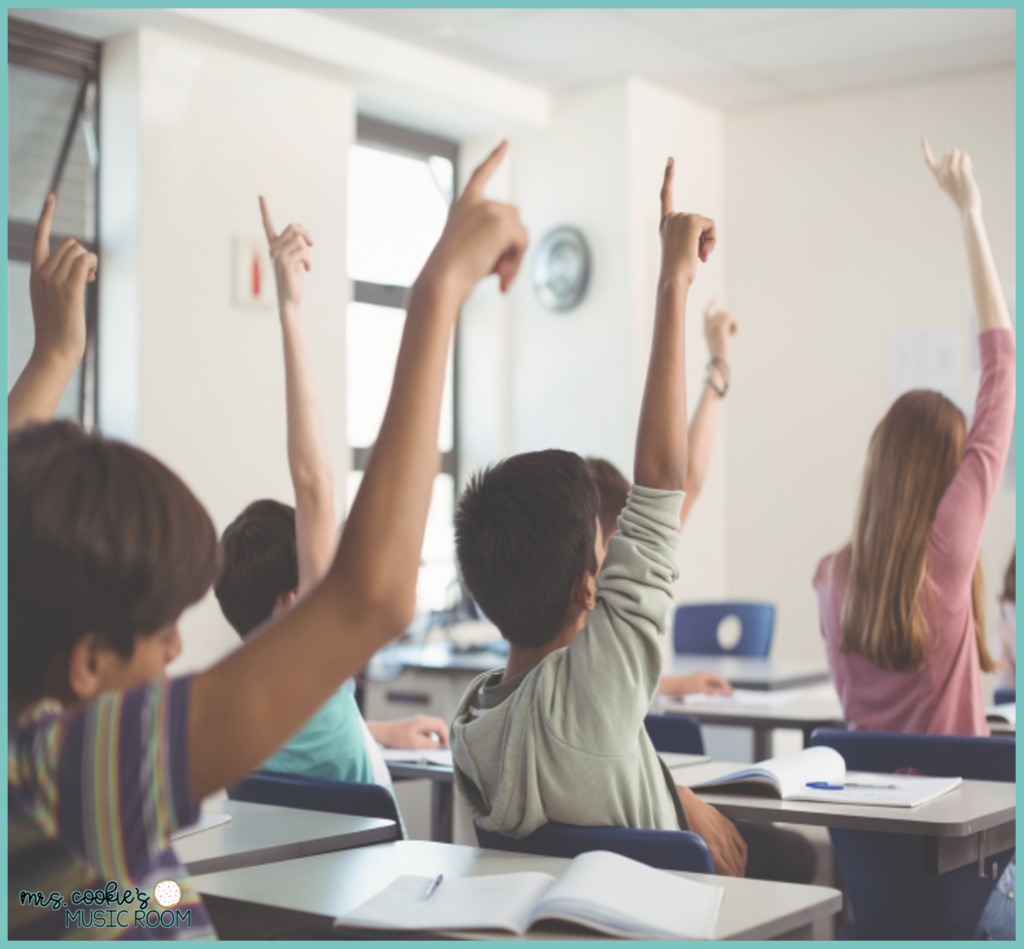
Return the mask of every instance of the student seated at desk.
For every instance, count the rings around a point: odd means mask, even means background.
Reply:
[[[412,289],[391,395],[375,448],[334,558],[320,584],[225,659],[203,672],[170,681],[162,673],[181,648],[178,623],[183,610],[203,597],[220,570],[217,536],[208,514],[180,478],[146,452],[51,418],[85,346],[84,283],[98,261],[72,240],[49,252],[54,196],[48,197],[35,238],[30,283],[36,334],[34,356],[9,395],[9,521],[8,936],[14,938],[109,936],[195,938],[214,934],[199,897],[170,845],[170,834],[197,819],[201,799],[247,775],[293,735],[379,649],[411,623],[432,484],[439,462],[437,439],[447,353],[460,307],[479,280],[496,272],[504,291],[515,277],[527,240],[515,209],[483,200],[484,185],[505,151],[503,145],[478,169],[451,211],[444,232]],[[107,889],[110,882],[126,902],[101,908],[107,925],[97,932],[87,903],[77,925],[59,903],[86,889]],[[141,929],[137,914],[153,921],[155,884],[169,878],[182,889],[171,926]]]
[[[681,530],[702,488],[709,464],[718,419],[719,405],[728,390],[731,359],[731,338],[738,329],[735,319],[728,313],[718,309],[712,299],[704,312],[704,329],[710,355],[704,386],[699,403],[688,428],[688,463],[686,477],[686,492],[680,515]],[[609,460],[588,457],[586,466],[599,492],[599,516],[605,556],[611,538],[618,529],[618,518],[625,506],[629,490],[629,481]],[[689,676],[662,675],[658,689],[660,694],[674,696],[697,693],[731,694],[732,688],[729,682],[715,673],[702,671]]]
[[[1005,573],[1000,599],[999,636],[1002,660],[1000,671],[1000,686],[1015,689],[1015,547]]]
[[[451,729],[455,781],[475,823],[487,830],[521,839],[551,820],[576,825],[693,830],[706,840],[717,872],[741,877],[756,851],[763,866],[786,848],[763,847],[759,827],[747,841],[732,823],[688,789],[676,786],[648,737],[643,723],[659,681],[663,641],[678,572],[675,555],[687,466],[685,359],[685,305],[700,262],[706,261],[716,242],[715,223],[698,215],[672,212],[672,161],[668,162],[662,194],[662,263],[649,368],[637,436],[633,485],[605,558],[597,490],[582,458],[571,452],[550,450],[512,456],[475,475],[460,498],[455,517],[457,555],[466,586],[484,613],[510,643],[507,668],[476,678],[459,704]],[[813,854],[805,841],[797,840],[808,860],[813,877]]]
[[[271,618],[281,616],[323,579],[333,561],[337,544],[333,475],[301,315],[305,273],[311,270],[312,237],[301,224],[289,224],[279,235],[274,227],[266,201],[260,197],[260,208],[275,272],[284,351],[288,460],[295,496],[295,508],[271,499],[253,501],[223,533],[224,566],[214,590],[226,619],[243,639]],[[433,748],[447,746],[447,725],[439,718],[421,715],[394,722],[365,722],[347,684],[337,691],[297,735],[261,766],[261,770],[342,781],[375,782],[390,787],[388,771],[377,745],[399,748]]]
[[[969,156],[958,150],[946,153],[939,165],[923,140],[926,161],[941,187],[956,203],[965,242],[978,328],[981,380],[970,431],[959,408],[936,391],[914,390],[898,398],[872,435],[852,541],[845,548],[821,561],[815,578],[822,629],[832,674],[849,727],[864,730],[988,736],[979,671],[994,671],[984,632],[982,571],[978,557],[983,529],[1007,458],[1013,426],[1015,402],[1015,340],[982,219],[980,195]]]

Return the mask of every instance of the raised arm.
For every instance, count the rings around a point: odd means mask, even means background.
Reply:
[[[265,198],[260,196],[260,210],[274,265],[284,349],[287,421],[287,444],[289,467],[295,494],[298,573],[298,596],[302,597],[323,578],[331,565],[337,545],[337,528],[334,498],[334,479],[301,316],[304,274],[311,270],[312,237],[302,225],[289,224],[279,235],[274,227]]]
[[[973,166],[969,155],[958,149],[946,151],[940,164],[935,158],[926,139],[922,138],[922,146],[927,164],[935,176],[940,187],[951,197],[960,214],[967,254],[973,297],[977,318],[979,333],[996,328],[1013,329],[982,218],[982,204],[980,191],[973,177]]]
[[[242,777],[272,754],[381,646],[406,628],[413,617],[418,569],[433,481],[439,466],[437,435],[448,348],[458,310],[477,282],[490,273],[498,273],[503,292],[514,279],[526,248],[526,233],[514,208],[484,200],[483,188],[505,153],[504,142],[477,170],[452,210],[444,232],[412,289],[391,395],[379,435],[332,564],[322,583],[233,654],[193,680],[189,717],[189,748],[192,792],[198,799]]]
[[[667,163],[661,197],[662,266],[658,282],[653,340],[639,422],[634,465],[634,481],[637,485],[666,490],[681,490],[685,488],[687,465],[687,417],[685,383],[685,309],[689,289],[696,275],[698,260],[706,262],[716,240],[714,222],[697,214],[674,213],[672,194],[675,162],[670,158]]]
[[[36,228],[30,267],[30,293],[35,336],[32,355],[8,395],[8,431],[29,422],[45,422],[53,418],[66,385],[85,352],[86,336],[84,301],[85,283],[95,281],[98,258],[69,237],[50,254],[50,236],[56,203],[56,195],[49,193]]]
[[[708,305],[704,314],[704,328],[710,358],[701,397],[688,429],[688,464],[686,480],[686,494],[680,516],[680,528],[684,525],[692,507],[701,492],[709,465],[719,416],[719,406],[728,388],[731,362],[731,338],[737,331],[737,323],[729,313],[718,309],[714,298]]]

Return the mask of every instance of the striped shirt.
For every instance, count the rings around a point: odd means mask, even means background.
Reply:
[[[170,834],[196,820],[200,809],[192,797],[188,779],[187,724],[191,677],[173,680],[159,679],[126,693],[105,693],[79,714],[70,715],[56,699],[43,699],[9,723],[8,744],[9,818],[9,869],[8,898],[9,938],[212,938],[216,935],[200,898],[171,848]],[[163,881],[172,881],[175,886],[161,888],[162,904],[153,891]]]

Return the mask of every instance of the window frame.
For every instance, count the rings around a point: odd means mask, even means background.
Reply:
[[[77,129],[91,89],[96,113],[96,138],[100,137],[101,106],[99,82],[101,43],[8,16],[8,64],[63,76],[80,82],[75,102],[68,119],[61,147],[50,180],[49,191],[58,192]],[[98,425],[98,309],[100,272],[94,282],[86,284],[85,310],[86,326],[86,351],[82,362],[79,422],[88,432]],[[8,261],[30,263],[36,223],[8,217]],[[96,240],[88,241],[82,235],[51,233],[51,248],[58,246],[66,237],[72,237],[94,254],[99,252],[100,198],[99,157],[93,170],[94,219],[93,230]]]

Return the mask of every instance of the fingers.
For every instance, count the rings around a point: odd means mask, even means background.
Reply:
[[[698,256],[701,261],[706,263],[710,254],[715,246],[717,238],[716,233],[715,223],[712,219],[701,218],[701,231]]]
[[[662,188],[660,193],[661,207],[661,216],[664,218],[673,213],[674,159],[669,157],[666,165]]]
[[[921,138],[921,144],[926,164],[933,173],[937,175],[938,171],[938,164],[933,154],[928,140],[922,135]]]
[[[54,193],[48,193],[36,229],[34,238],[31,265],[32,269],[37,269],[45,263],[49,256],[50,249],[49,245],[52,223],[55,211],[56,199]]]
[[[277,235],[270,217],[268,205],[266,199],[261,195],[259,199],[262,220],[265,232],[268,242],[272,242],[276,239]]]
[[[57,280],[64,279],[69,271],[75,255],[76,249],[83,250],[73,238],[65,238],[52,254],[47,258],[42,269],[43,274]]]
[[[497,261],[493,272],[498,275],[501,292],[507,292],[511,286],[518,272],[528,246],[528,232],[519,220],[518,212],[514,207],[506,206],[506,212],[509,216],[509,234],[505,250]]]
[[[492,152],[473,172],[463,192],[463,197],[481,198],[486,185],[499,165],[507,150],[508,144],[507,140],[503,140]]]
[[[715,314],[717,310],[717,305],[718,301],[717,297],[712,297],[705,309],[704,314],[705,322],[709,321]]]
[[[88,252],[84,252],[80,255],[76,256],[70,274],[72,281],[81,284],[94,281],[96,273],[98,262],[96,255]]]

